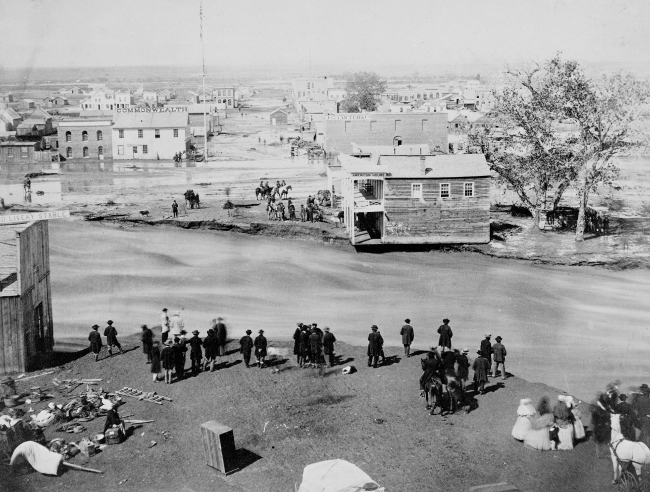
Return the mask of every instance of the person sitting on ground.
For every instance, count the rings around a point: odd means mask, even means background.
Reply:
[[[108,400],[104,400],[104,404],[100,407],[108,411],[105,422],[103,431],[105,434],[107,430],[116,426],[124,437],[126,433],[125,430],[124,423],[120,417],[116,407],[113,403]]]
[[[550,437],[550,430],[554,425],[554,417],[550,405],[548,397],[544,396],[538,404],[536,413],[531,419],[531,428],[524,437],[524,445],[530,448],[540,451],[546,451],[554,449]]]

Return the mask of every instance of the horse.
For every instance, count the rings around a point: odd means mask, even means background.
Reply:
[[[284,199],[288,198],[288,192],[293,189],[291,185],[285,185],[280,188],[279,193],[281,199],[286,198]]]
[[[611,440],[609,444],[614,473],[614,479],[612,484],[617,484],[621,476],[621,464],[633,464],[637,477],[640,477],[642,465],[646,464],[650,464],[650,450],[646,444],[641,442],[636,442],[625,439],[621,432],[620,421],[620,414],[613,413],[610,418],[611,422]]]
[[[453,415],[458,409],[462,409],[465,405],[467,414],[470,410],[470,406],[466,404],[465,395],[460,378],[455,374],[448,372],[444,375],[443,381],[446,385],[447,393],[449,400],[450,411]]]
[[[256,198],[258,200],[262,200],[266,198],[267,192],[266,188],[261,187],[257,187],[255,190]]]
[[[430,415],[434,415],[434,413],[436,406],[440,407],[442,412],[442,403],[443,385],[441,380],[435,371],[429,376],[424,383],[424,390],[426,401],[426,409],[430,411]],[[425,359],[421,359],[421,365],[423,370],[425,371],[429,369],[430,360]]]

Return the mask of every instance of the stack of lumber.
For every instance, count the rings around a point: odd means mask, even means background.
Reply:
[[[172,399],[164,396],[158,395],[154,392],[143,392],[143,391],[127,387],[125,387],[120,390],[114,392],[116,395],[132,397],[142,401],[146,401],[156,403],[162,405],[164,401],[172,401]]]

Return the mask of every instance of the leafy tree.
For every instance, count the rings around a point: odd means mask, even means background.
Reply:
[[[647,81],[638,80],[633,75],[621,73],[594,81],[585,82],[583,73],[567,80],[564,87],[566,103],[564,109],[564,114],[579,126],[579,135],[574,141],[572,150],[578,158],[578,178],[575,184],[578,192],[579,210],[575,241],[584,241],[586,210],[590,193],[595,191],[602,184],[609,184],[618,177],[619,171],[612,158],[647,146],[649,136],[647,123],[650,119],[650,112],[648,108],[650,101],[650,86]]]
[[[528,208],[539,226],[542,211],[548,207],[549,193],[553,186],[557,186],[554,204],[559,203],[559,197],[576,175],[575,158],[565,140],[556,130],[564,103],[561,92],[555,90],[560,76],[550,63],[543,68],[538,66],[528,70],[508,70],[509,82],[500,90],[494,92],[495,100],[494,112],[490,116],[492,124],[472,133],[470,144],[474,146],[478,145],[485,154],[491,169],[497,172],[499,181],[508,183],[517,194],[524,206]]]
[[[341,103],[341,107],[344,112],[348,112],[375,111],[380,101],[380,96],[386,89],[386,80],[380,78],[380,76],[373,72],[358,72],[354,73],[345,73],[347,97]]]

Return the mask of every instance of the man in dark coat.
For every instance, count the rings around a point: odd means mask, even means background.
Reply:
[[[323,348],[325,356],[328,360],[327,367],[332,367],[334,364],[334,360],[335,356],[334,351],[334,346],[336,339],[334,335],[330,331],[329,327],[324,327],[323,344]]]
[[[215,359],[218,349],[218,338],[214,330],[211,328],[207,330],[207,335],[203,342],[203,345],[205,353],[205,358],[203,370],[205,372],[207,369],[209,363],[211,373],[214,369]]]
[[[472,368],[474,371],[474,392],[477,393],[480,391],[480,394],[484,394],[485,388],[485,383],[488,382],[488,375],[490,368],[490,364],[487,358],[484,357],[482,351],[478,351],[477,354],[478,356],[473,363]]]
[[[104,409],[108,408],[108,413],[107,413],[103,431],[105,434],[107,430],[115,426],[119,428],[123,436],[125,432],[124,424],[118,413],[117,409],[115,405],[111,403],[107,403],[103,405]]]
[[[491,339],[491,334],[485,334],[485,339],[481,342],[480,347],[480,351],[483,356],[488,362],[488,376],[491,370],[492,362],[492,355],[493,351],[490,339]]]
[[[186,347],[181,343],[179,337],[174,337],[174,343],[172,347],[173,352],[174,366],[177,380],[181,380],[184,379],[184,373],[185,357]]]
[[[442,358],[443,367],[445,374],[455,374],[455,367],[457,355],[454,351],[446,347],[443,347],[442,352],[441,358]]]
[[[142,325],[141,328],[142,328],[141,339],[142,344],[143,352],[147,357],[147,364],[151,364],[151,351],[153,344],[153,334],[152,330],[147,327],[147,325]]]
[[[299,339],[299,350],[300,356],[299,363],[300,367],[306,367],[309,360],[309,354],[310,350],[309,345],[309,340],[310,332],[307,324],[303,324]]]
[[[267,339],[263,336],[264,330],[259,330],[259,335],[254,339],[255,354],[257,362],[259,368],[264,368],[265,358],[267,354]]]
[[[442,325],[437,330],[440,335],[439,339],[438,346],[443,347],[451,348],[451,340],[453,336],[453,333],[451,329],[448,325],[449,319],[445,318]]]
[[[293,336],[294,344],[294,348],[293,352],[296,357],[297,363],[300,364],[300,337],[302,330],[303,323],[299,322],[298,321],[297,326]]]
[[[615,407],[614,411],[620,415],[620,421],[621,433],[623,434],[624,438],[632,441],[636,441],[636,433],[635,428],[641,427],[640,426],[637,416],[632,407],[627,401],[627,395],[621,394],[619,397],[620,403]]]
[[[251,354],[253,346],[253,341],[250,335],[253,332],[250,330],[246,330],[246,335],[240,339],[240,352],[243,356],[244,362],[247,368],[250,367],[250,362]]]
[[[200,372],[203,355],[202,352],[202,347],[203,341],[199,337],[199,330],[193,330],[192,334],[193,334],[188,343],[190,345],[190,349],[191,369],[193,374]]]
[[[318,334],[320,341],[319,351],[317,355],[317,358],[313,359],[313,363],[315,364],[319,364],[323,362],[322,351],[323,338],[324,334],[322,330],[317,326],[317,323],[312,323],[312,331],[314,331]],[[312,355],[310,349],[310,356]]]
[[[172,384],[172,373],[174,366],[174,353],[172,349],[172,341],[168,339],[164,344],[164,346],[161,352],[161,359],[162,365],[165,375],[165,384]]]
[[[225,355],[227,336],[227,330],[225,324],[222,324],[223,318],[219,317],[217,319],[216,331],[219,341],[219,351],[218,355],[223,356]]]
[[[316,367],[320,364],[321,344],[321,338],[319,333],[315,327],[314,327],[309,337],[310,357],[310,367]]]
[[[596,457],[600,459],[601,448],[605,448],[606,455],[610,455],[607,451],[607,445],[611,438],[611,410],[609,406],[609,400],[606,394],[600,394],[595,402],[590,405],[592,423],[594,440],[596,444]]]
[[[407,358],[411,357],[410,356],[410,347],[414,338],[414,332],[413,328],[410,324],[411,320],[407,318],[405,321],[406,324],[401,327],[400,334],[402,337],[402,342],[404,346],[404,353]]]
[[[368,367],[372,366],[373,368],[377,368],[378,360],[381,355],[383,346],[383,339],[378,332],[378,327],[375,325],[371,325],[371,332],[368,337],[369,344],[368,345]]]
[[[505,359],[507,352],[505,346],[501,343],[502,337],[498,336],[495,338],[496,342],[492,347],[492,352],[494,356],[494,371],[491,377],[496,377],[500,366],[501,366],[501,373],[502,379],[507,379],[505,367]]]
[[[172,204],[172,208],[173,218],[177,218],[178,216],[178,205],[175,199]]]
[[[99,325],[92,325],[92,330],[88,337],[90,344],[91,351],[95,354],[95,361],[98,361],[99,357],[102,347],[102,341],[101,336],[98,332]]]
[[[650,389],[647,384],[643,383],[641,386],[638,393],[631,404],[639,419],[639,423],[641,427],[641,433],[639,439],[639,441],[646,443],[646,446],[650,440]]]
[[[117,331],[113,324],[112,319],[107,321],[108,326],[104,329],[104,335],[107,339],[107,343],[109,354],[112,357],[112,347],[114,346],[118,348],[121,355],[123,352],[121,346],[117,338]]]
[[[470,351],[466,348],[464,348],[461,353],[456,356],[457,371],[456,371],[464,390],[469,374],[469,370],[470,364],[467,355]]]

